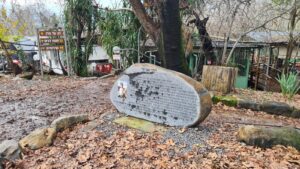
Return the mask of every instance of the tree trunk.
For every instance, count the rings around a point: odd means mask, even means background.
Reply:
[[[0,44],[5,52],[6,55],[5,55],[7,59],[8,63],[8,65],[10,65],[14,75],[16,76],[17,74],[17,65],[13,63],[13,60],[11,56],[6,47],[6,46],[2,40],[0,38]]]
[[[198,30],[201,43],[201,51],[203,52],[204,56],[201,56],[199,65],[198,70],[199,73],[202,73],[205,59],[211,60],[213,65],[216,62],[215,57],[213,50],[214,49],[213,46],[212,41],[207,31],[206,25],[209,18],[204,18],[206,19],[201,20],[199,16],[196,12],[193,12],[196,19],[189,22],[190,23],[195,23],[196,26]]]
[[[161,58],[163,64],[162,66],[166,68],[184,73],[189,74],[187,63],[184,53],[182,41],[181,23],[180,14],[179,4],[179,0],[161,0],[156,2],[159,9],[160,25],[154,23],[154,22],[147,13],[143,5],[140,0],[129,0],[130,3],[133,9],[135,14],[144,28],[147,33],[151,36],[159,50],[159,54]]]
[[[268,128],[264,127],[248,126],[244,126],[239,129],[238,134],[238,138],[239,140],[244,142],[247,144],[264,148],[268,148],[272,147],[276,145],[292,146],[294,147],[298,150],[300,150],[300,131],[294,128],[284,127],[276,127]]]
[[[293,37],[290,37],[290,39],[288,43],[287,49],[286,60],[285,58],[284,68],[283,72],[286,73],[288,73],[289,69],[288,70],[289,66],[289,62],[292,56],[293,51],[294,47],[294,42]]]
[[[84,62],[82,58],[82,48],[81,50],[82,42],[81,35],[83,31],[83,27],[84,27],[82,24],[78,23],[77,37],[76,46],[76,60],[77,64],[76,69],[76,74],[80,76],[81,75],[84,63],[82,62]]]
[[[147,33],[148,33],[155,42],[157,44],[158,44],[160,33],[159,26],[155,24],[153,20],[147,14],[145,9],[143,5],[140,0],[129,0],[130,3],[133,9],[136,16],[141,24],[144,28]]]
[[[287,52],[285,61],[283,73],[288,73],[289,62],[292,56],[293,50],[295,46],[294,32],[298,21],[297,19],[298,15],[297,2],[295,1],[294,7],[290,13],[290,18],[288,27],[289,31],[289,40],[287,48]]]
[[[184,53],[182,41],[181,23],[179,7],[179,0],[164,0],[162,4],[161,17],[160,19],[162,32],[160,38],[162,39],[163,45],[164,46],[160,45],[160,47],[163,47],[163,50],[160,50],[162,55],[163,65],[165,68],[173,70],[187,74],[189,74],[188,71],[187,62]]]

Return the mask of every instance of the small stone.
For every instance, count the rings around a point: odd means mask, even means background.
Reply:
[[[27,136],[20,140],[19,144],[22,150],[23,150],[26,148],[28,148],[32,150],[36,150],[44,147],[52,145],[56,135],[56,130],[53,128],[44,128],[42,129],[38,129],[34,131]]]
[[[56,131],[61,131],[77,124],[89,121],[88,115],[71,115],[67,116],[64,116],[59,118],[55,120],[51,123],[51,127],[56,129]]]
[[[99,126],[100,122],[94,121],[92,121],[88,123],[85,127],[80,130],[83,132],[87,132],[93,130],[98,126]]]
[[[3,141],[0,145],[0,158],[2,158],[13,161],[20,159],[20,154],[21,152],[19,148],[18,142],[14,140],[7,140]]]

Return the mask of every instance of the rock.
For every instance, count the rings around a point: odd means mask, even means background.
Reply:
[[[300,118],[300,110],[296,109],[295,109],[292,114],[291,117],[296,118]]]
[[[291,116],[292,112],[293,112],[293,108],[288,105],[289,104],[278,102],[265,102],[263,103],[262,103],[260,107],[260,111],[262,111],[266,112],[270,114],[278,115]]]
[[[294,109],[293,114],[292,112],[291,117],[296,118],[300,118],[300,110],[296,109]]]
[[[100,122],[94,121],[92,121],[88,123],[85,127],[80,130],[82,132],[88,132],[95,129],[96,128],[100,125]]]
[[[132,117],[122,117],[115,120],[113,121],[116,123],[122,125],[139,130],[145,132],[151,133],[156,132],[163,133],[167,131],[168,130],[164,127],[157,124],[155,124],[151,122],[140,119],[139,119]]]
[[[254,101],[250,100],[238,99],[237,106],[240,108],[249,109],[255,111],[259,111],[260,109],[260,104]]]
[[[88,115],[70,115],[68,116],[64,116],[59,118],[55,120],[51,123],[51,127],[56,129],[56,131],[61,131],[79,123],[81,123],[89,121]]]
[[[120,112],[124,112],[128,115],[150,121],[173,126],[194,126],[204,121],[210,112],[212,107],[212,101],[209,93],[202,84],[183,74],[169,70],[150,64],[136,64],[129,67],[116,82],[113,87],[110,94],[111,101]]]
[[[239,141],[242,141],[249,145],[256,146],[264,148],[268,148],[277,145],[292,146],[299,150],[300,150],[300,131],[294,128],[284,127],[268,128],[264,127],[248,126],[244,126],[239,129],[238,133],[238,137]]]
[[[41,129],[38,129],[34,131],[19,141],[19,145],[23,151],[26,148],[33,150],[35,150],[48,146],[52,145],[53,142],[56,136],[56,130],[53,128],[45,128]]]
[[[18,142],[14,140],[7,140],[3,141],[0,145],[0,158],[1,158],[13,161],[20,159],[21,155],[21,152],[19,148]]]

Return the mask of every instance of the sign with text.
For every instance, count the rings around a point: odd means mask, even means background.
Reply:
[[[40,50],[44,51],[51,50],[60,50],[64,51],[65,50],[65,46],[64,31],[60,29],[55,29],[57,30],[42,30],[38,31],[38,35],[39,43]]]
[[[113,60],[121,60],[121,55],[119,54],[114,54],[113,56]]]
[[[207,117],[211,110],[212,106],[211,96],[201,83],[183,74],[169,70],[150,64],[134,64],[124,72],[115,83],[111,91],[110,96],[112,102],[119,112],[123,112],[128,115],[154,122],[165,124],[172,126],[184,126],[184,127],[197,125],[203,121]]]
[[[40,31],[39,34],[41,36],[64,36],[64,35],[63,31]]]
[[[40,39],[40,43],[53,43],[60,44],[64,44],[64,39]]]
[[[63,50],[61,51],[65,50],[65,47],[64,46],[42,46],[39,48],[43,51],[52,50]]]

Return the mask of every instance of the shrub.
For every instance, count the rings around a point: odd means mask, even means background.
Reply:
[[[298,78],[298,74],[292,72],[287,75],[285,74],[283,74],[279,77],[278,77],[277,81],[280,83],[281,89],[282,94],[289,99],[292,99],[297,92],[299,91],[300,87],[300,83]]]

